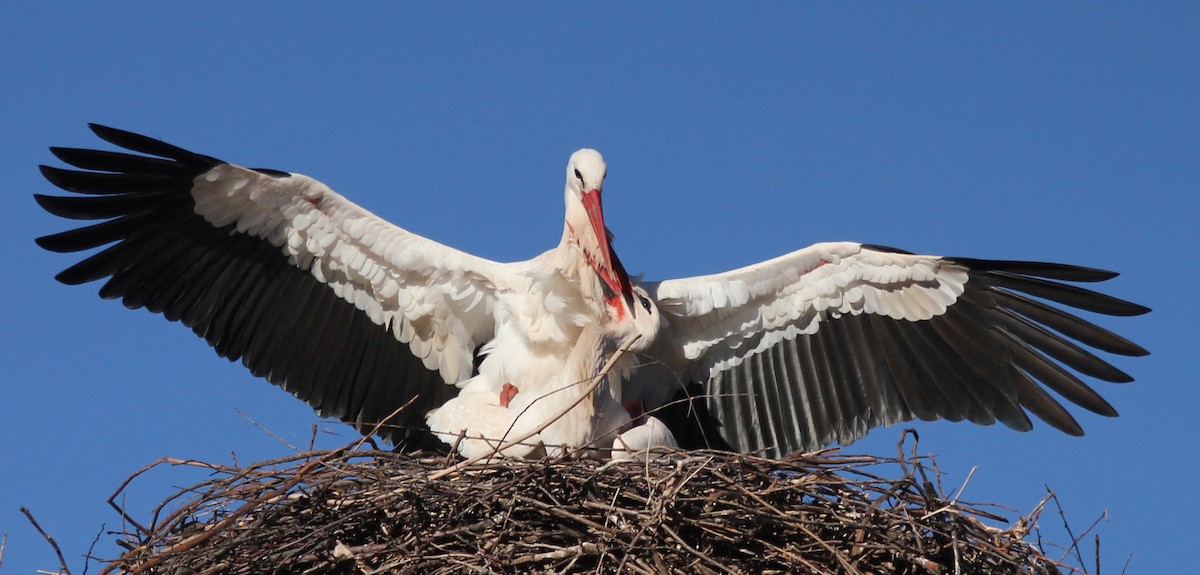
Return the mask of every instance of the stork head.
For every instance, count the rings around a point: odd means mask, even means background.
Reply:
[[[626,345],[631,353],[644,353],[655,341],[665,323],[652,296],[642,286],[631,286],[631,297],[637,313],[625,314],[621,310],[610,307],[608,311],[607,320],[602,323],[588,326],[583,331],[576,345],[584,349],[600,352],[595,358],[596,368],[606,360],[606,356]],[[635,335],[639,337],[634,341]]]
[[[611,238],[603,219],[601,192],[606,173],[606,165],[600,153],[591,149],[581,149],[573,154],[568,162],[565,192],[567,232],[573,242],[581,251],[589,266],[597,275],[603,287],[605,298],[611,307],[624,306],[636,313],[636,307],[629,278],[611,246]]]
[[[651,346],[665,323],[653,298],[642,286],[632,286],[631,290],[633,313],[631,317],[626,320],[620,320],[610,325],[609,329],[615,331],[623,341],[627,341],[635,335],[641,336],[637,341],[630,345],[629,350],[635,353],[641,353]]]

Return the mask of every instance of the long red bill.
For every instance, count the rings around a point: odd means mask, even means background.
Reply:
[[[634,310],[631,281],[611,246],[603,217],[601,194],[599,188],[582,193],[582,200],[599,246],[603,262],[596,262],[603,268],[596,270],[601,279],[611,293],[614,300],[618,295],[625,301],[627,309]]]

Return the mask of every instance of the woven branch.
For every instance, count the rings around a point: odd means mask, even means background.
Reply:
[[[931,458],[847,456],[831,451],[778,461],[716,451],[663,453],[657,460],[614,463],[567,458],[529,462],[504,460],[458,468],[453,478],[429,479],[449,465],[446,458],[341,449],[310,452],[240,468],[166,458],[130,477],[164,465],[201,467],[211,476],[165,500],[144,526],[122,512],[130,526],[120,542],[129,552],[107,564],[101,573],[286,573],[309,574],[423,573],[755,573],[965,573],[1020,574],[1083,573],[1082,567],[1065,565],[1046,556],[1027,536],[1040,508],[1008,526],[995,506],[974,506],[948,497],[927,478],[938,473]]]

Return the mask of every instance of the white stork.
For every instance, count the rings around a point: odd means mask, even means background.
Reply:
[[[582,334],[607,322],[629,322],[638,311],[629,280],[608,241],[599,202],[605,163],[594,150],[576,152],[567,168],[566,221],[560,246],[527,262],[501,264],[463,253],[386,223],[309,177],[277,171],[246,169],[128,132],[92,125],[100,138],[143,155],[52,147],[57,158],[81,170],[41,168],[51,183],[81,196],[35,196],[44,209],[62,217],[108,221],[38,239],[45,249],[67,253],[113,244],[56,276],[68,285],[109,278],[100,294],[183,322],[230,360],[241,359],[251,372],[285,388],[326,416],[338,417],[365,432],[405,405],[379,432],[386,440],[409,445],[424,435],[424,416],[456,394],[455,384],[493,395],[502,404],[528,400],[521,388],[558,378]],[[638,368],[615,399],[638,403],[671,426],[683,446],[702,444],[775,455],[858,439],[872,428],[915,418],[1002,422],[1018,431],[1032,428],[1026,410],[1066,433],[1082,434],[1079,424],[1043,386],[1090,411],[1111,416],[1117,412],[1074,373],[1117,383],[1132,379],[1084,347],[1122,355],[1146,355],[1138,345],[1056,307],[1054,303],[1109,315],[1138,315],[1148,308],[1065,283],[1106,281],[1117,274],[1069,265],[916,255],[888,248],[846,242],[818,244],[769,261],[719,274],[644,284],[664,323],[644,353],[652,364]]]

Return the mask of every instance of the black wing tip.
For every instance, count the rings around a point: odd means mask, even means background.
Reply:
[[[89,219],[85,217],[81,217],[78,209],[71,206],[75,197],[52,196],[41,194],[33,194],[35,202],[44,210],[52,215],[67,219]],[[39,244],[42,238],[38,238]]]
[[[74,165],[72,159],[80,154],[90,152],[90,150],[83,148],[60,146],[50,146],[49,151],[59,160],[68,164]],[[55,168],[48,166],[42,166],[44,167]]]
[[[72,286],[81,285],[101,278],[82,276],[74,272],[73,268],[62,271],[55,275],[54,279],[62,284]]]
[[[1086,281],[1068,277],[1037,273],[1025,270],[976,268],[968,266],[967,274],[986,284],[1053,301],[1069,307],[1111,316],[1124,317],[1142,315],[1149,312],[1150,308],[1093,290],[1068,283],[1074,281]]]
[[[1118,272],[1097,268],[1052,262],[1017,260],[998,260],[951,256],[947,256],[942,259],[965,266],[975,271],[986,272],[1001,272],[1064,281],[1090,283],[1107,281],[1120,276]]]
[[[124,148],[133,149],[137,149],[137,142],[147,143],[145,142],[161,145],[165,143],[161,141],[141,134],[96,123],[87,123],[88,127],[96,136],[105,141]]]
[[[45,165],[39,165],[39,171],[44,179],[53,185],[63,190],[70,192],[74,192],[76,187],[72,185],[73,178],[71,177],[79,173],[71,170]],[[39,194],[34,194],[35,198],[44,197],[52,197]],[[38,200],[40,206],[49,210],[41,200]]]
[[[1123,303],[1127,304],[1129,311],[1126,315],[1131,316],[1137,316],[1146,314],[1152,311],[1152,308],[1131,302],[1126,301]],[[1144,353],[1140,355],[1147,355],[1150,353],[1142,350]]]
[[[96,123],[88,123],[89,129],[99,138],[114,145],[127,150],[180,162],[190,168],[204,171],[224,162],[216,158],[191,151],[149,136]]]
[[[58,215],[54,210],[57,206],[56,201],[62,197],[60,196],[52,196],[34,193],[33,196],[36,203],[45,210],[51,214]]]
[[[1110,365],[1112,373],[1105,376],[1107,377],[1098,377],[1096,378],[1109,383],[1119,384],[1132,383],[1136,380],[1135,378],[1125,372]]]
[[[1053,407],[1046,409],[1039,409],[1027,404],[1023,406],[1032,412],[1043,422],[1062,433],[1074,437],[1083,437],[1085,434],[1084,430],[1077,420],[1058,403],[1047,395],[1046,400],[1053,403]]]
[[[1073,425],[1069,425],[1065,424],[1061,425],[1050,424],[1066,435],[1074,437],[1081,437],[1085,436],[1085,432],[1079,424],[1072,421]]]
[[[1100,307],[1091,311],[1117,317],[1133,317],[1147,314],[1152,310],[1145,306],[1132,302],[1104,294],[1099,293],[1095,293],[1092,300]],[[1086,307],[1082,309],[1090,309]]]
[[[250,168],[254,171],[274,178],[287,178],[293,176],[293,174],[289,172],[275,169],[265,168]]]
[[[1120,355],[1123,355],[1129,357],[1145,357],[1151,355],[1151,352],[1145,348],[1133,342],[1126,340],[1129,348],[1121,351]]]
[[[900,254],[907,255],[916,255],[912,252],[898,248],[878,244],[864,243],[859,243],[860,247],[870,250],[879,252]]]
[[[129,132],[98,123],[92,122],[88,122],[87,125],[89,129],[99,137],[108,140],[105,137],[106,134],[131,134]]]
[[[43,249],[54,252],[61,253],[65,253],[71,250],[61,250],[55,249],[57,245],[54,241],[54,235],[48,235],[35,238],[35,243]]]

